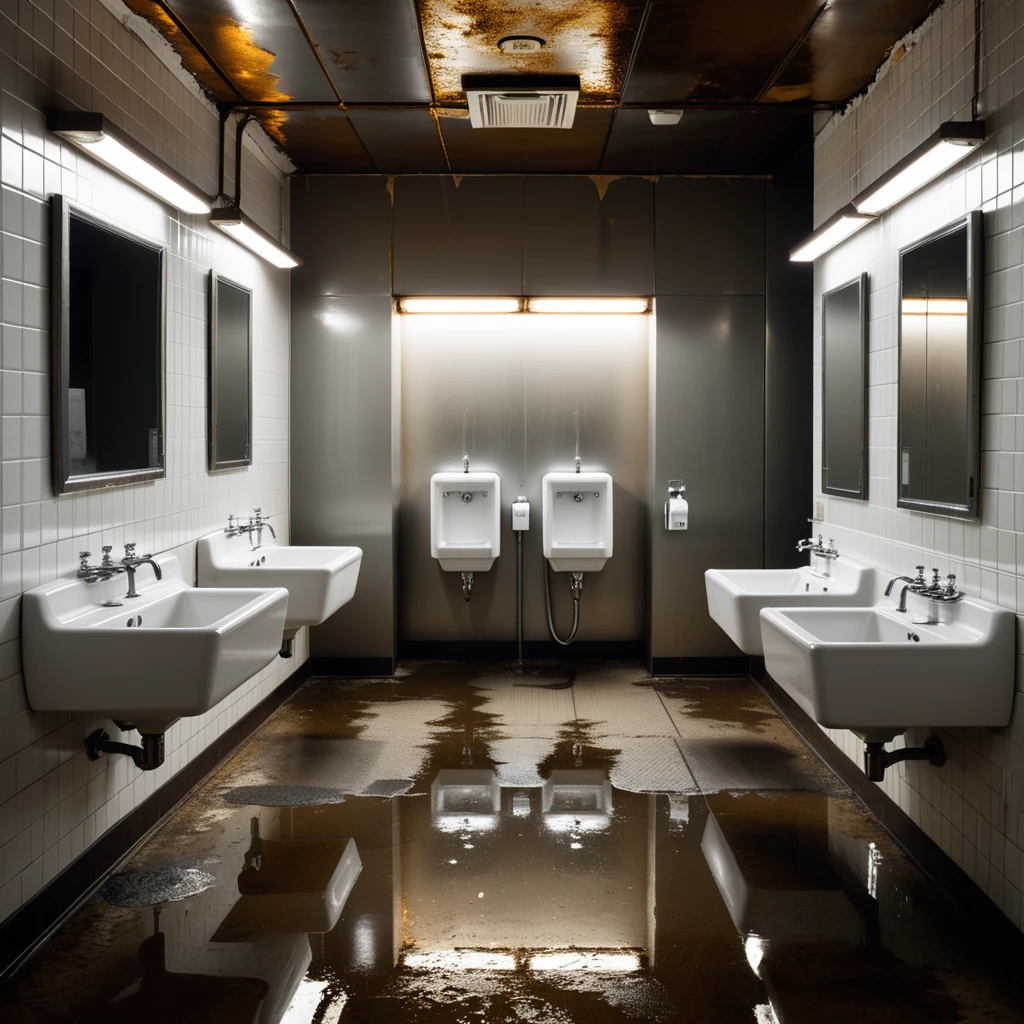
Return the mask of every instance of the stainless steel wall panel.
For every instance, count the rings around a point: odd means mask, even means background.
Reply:
[[[522,246],[521,213],[523,179],[516,177],[465,177],[458,183],[451,177],[414,176],[394,179],[394,290],[396,295],[518,295],[522,293]]]
[[[707,568],[761,567],[763,563],[764,483],[764,402],[763,398],[764,300],[759,297],[657,297],[655,456],[651,577],[651,657],[708,657],[736,655],[735,646],[708,616],[703,575]],[[672,477],[686,480],[690,527],[686,531],[666,532],[658,521],[667,483]]]
[[[653,289],[654,182],[641,178],[621,178],[610,182],[586,177],[541,177],[524,179],[522,201],[523,249],[525,292],[529,295],[652,295]]]
[[[592,318],[530,315],[495,317],[402,317],[402,511],[400,531],[400,637],[409,640],[512,640],[515,635],[515,537],[510,527],[509,503],[521,492],[532,502],[531,529],[524,539],[524,636],[530,641],[548,637],[544,608],[540,478],[551,469],[571,469],[578,451],[586,468],[609,471],[616,482],[614,555],[602,571],[585,577],[581,639],[643,639],[646,580],[646,535],[647,357],[649,317]],[[499,472],[502,482],[502,554],[490,572],[477,574],[472,601],[464,603],[459,574],[443,572],[430,554],[428,483],[433,472],[460,468],[463,453],[470,454],[472,468]],[[553,574],[552,591],[560,630],[568,632],[568,575]]]
[[[656,188],[655,274],[656,292],[660,295],[763,295],[765,291],[765,252],[764,243],[765,181],[757,179],[704,179],[660,178]]]

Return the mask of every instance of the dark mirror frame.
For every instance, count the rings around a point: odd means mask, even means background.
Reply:
[[[897,296],[898,338],[897,369],[898,373],[896,471],[897,507],[962,519],[977,519],[980,515],[981,354],[983,341],[982,314],[984,303],[983,255],[984,251],[983,218],[981,211],[975,211],[899,250],[899,275]],[[967,226],[967,230],[966,290],[967,294],[967,415],[968,501],[966,505],[899,496],[901,473],[901,455],[903,448],[902,399],[903,333],[902,329],[903,255]]]
[[[208,282],[209,354],[208,373],[208,429],[209,437],[208,468],[210,472],[247,467],[252,464],[252,440],[253,326],[252,289],[210,270]],[[218,363],[217,359],[218,341],[218,286],[221,282],[247,295],[249,300],[247,360],[248,370],[247,391],[246,458],[229,460],[218,460],[217,443],[217,383]]]
[[[163,245],[141,236],[87,210],[58,193],[50,197],[51,231],[51,443],[54,493],[58,494],[132,484],[163,478],[166,473],[166,251]],[[70,439],[65,428],[69,420],[70,340],[70,222],[72,216],[150,249],[158,255],[160,280],[159,353],[160,379],[160,467],[68,477],[67,470],[70,465]]]
[[[867,313],[868,275],[865,271],[856,278],[822,294],[822,476],[822,493],[865,501],[868,496],[868,368]],[[828,419],[827,414],[828,392],[827,335],[827,299],[854,286],[859,289],[858,303],[859,315],[858,338],[860,350],[859,363],[861,367],[861,396],[860,400],[861,416],[859,486],[855,489],[828,485]]]

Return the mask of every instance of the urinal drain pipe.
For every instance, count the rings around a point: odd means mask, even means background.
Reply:
[[[464,572],[461,574],[462,580],[462,588],[464,599],[467,603],[471,600],[473,588],[474,576],[474,572]]]
[[[553,621],[550,590],[550,563],[545,559],[546,572],[545,577],[545,595],[547,618],[550,635],[560,646],[568,646],[573,642],[577,634],[580,622],[580,604],[583,581],[583,572],[571,572],[571,579],[570,588],[573,600],[573,623],[569,636],[564,640],[557,635]]]

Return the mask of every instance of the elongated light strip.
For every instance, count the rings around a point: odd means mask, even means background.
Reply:
[[[398,311],[404,313],[513,313],[521,311],[522,299],[507,297],[495,298],[485,297],[403,297],[398,299]]]
[[[546,298],[527,298],[527,311],[537,313],[608,313],[639,314],[648,313],[651,301],[647,298]]]
[[[53,112],[48,119],[49,130],[99,162],[164,202],[184,212],[196,214],[208,213],[212,207],[208,198],[175,171],[114,126],[104,115],[94,112]]]
[[[953,166],[985,140],[985,121],[944,122],[931,137],[900,161],[881,178],[859,194],[852,202],[860,213],[878,214],[890,208]]]
[[[790,252],[790,261],[805,262],[811,261],[853,235],[875,218],[860,213],[851,205],[847,205],[804,240]]]
[[[968,300],[963,298],[920,298],[918,299],[903,299],[901,310],[904,315],[929,315],[966,316],[968,309]]]
[[[257,226],[237,207],[223,207],[211,211],[211,223],[262,258],[283,270],[300,265],[302,261],[272,237]]]

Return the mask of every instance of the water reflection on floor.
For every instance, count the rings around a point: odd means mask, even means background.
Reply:
[[[757,1024],[996,1022],[1024,1020],[1019,951],[987,948],[891,844],[867,812],[796,739],[750,680],[727,677],[652,681],[636,666],[607,665],[517,673],[505,667],[411,664],[395,681],[314,680],[301,689],[0,993],[0,1016],[6,1022],[324,1022],[711,1022]]]

